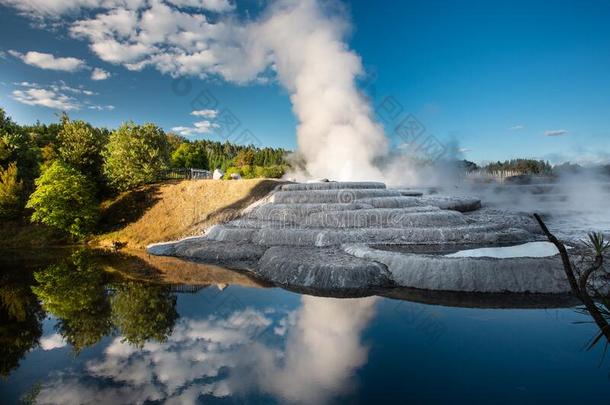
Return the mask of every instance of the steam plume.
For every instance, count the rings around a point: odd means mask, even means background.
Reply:
[[[374,159],[386,153],[387,143],[382,127],[372,119],[371,108],[356,86],[355,79],[363,71],[359,56],[349,49],[343,40],[350,26],[341,16],[323,9],[317,0],[296,1],[286,0],[275,4],[266,18],[254,28],[253,32],[273,53],[274,65],[281,83],[289,91],[294,112],[299,122],[297,130],[299,154],[305,159],[308,174],[314,177],[331,177],[337,180],[382,179],[381,171],[374,165]]]

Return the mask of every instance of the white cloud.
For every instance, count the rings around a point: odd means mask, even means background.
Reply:
[[[68,85],[63,81],[55,82],[49,85],[44,85],[32,82],[23,81],[21,82],[13,82],[13,85],[20,88],[12,92],[12,97],[16,100],[27,105],[40,106],[66,111],[73,110],[78,110],[84,108],[101,111],[106,110],[113,110],[115,106],[109,105],[98,105],[91,102],[88,98],[99,94],[80,86],[76,88]]]
[[[59,333],[55,333],[48,336],[43,336],[40,340],[40,347],[46,351],[64,347],[68,344],[63,337]]]
[[[15,90],[12,92],[12,96],[15,100],[24,104],[35,106],[43,106],[49,108],[63,110],[67,111],[80,109],[80,103],[75,98],[66,95],[62,93],[58,93],[52,90],[37,88],[31,88],[26,90]]]
[[[147,0],[0,0],[0,5],[5,5],[15,8],[23,14],[39,19],[47,18],[56,19],[62,16],[69,15],[78,15],[85,11],[95,9],[107,9],[122,8],[135,10],[143,6]],[[167,0],[167,2],[178,7],[188,7],[220,13],[227,12],[235,9],[235,5],[230,0]]]
[[[112,105],[90,105],[86,107],[89,109],[100,111],[107,110],[109,111],[114,110],[115,107]]]
[[[90,90],[86,89],[82,86],[77,87],[73,87],[68,85],[63,81],[59,81],[48,86],[53,90],[57,92],[62,91],[68,92],[76,94],[80,94],[88,96],[96,95],[98,94]],[[34,84],[34,86],[26,86],[29,87],[40,87],[40,85]]]
[[[214,129],[219,127],[219,125],[208,120],[201,121],[195,122],[193,127],[178,126],[172,128],[172,131],[176,132],[180,135],[185,136],[190,136],[200,134],[206,134],[210,133]]]
[[[514,125],[508,128],[509,130],[513,131],[517,131],[521,130],[525,128],[523,125],[517,124],[518,125]]]
[[[216,118],[218,114],[218,110],[209,109],[206,109],[202,110],[195,110],[190,113],[192,115],[210,119],[212,119]]]
[[[176,6],[181,7],[190,7],[202,9],[211,11],[219,13],[231,11],[235,9],[235,5],[227,0],[168,0],[168,2]]]
[[[111,75],[109,72],[104,70],[100,68],[94,68],[91,74],[91,79],[95,81],[99,81],[108,79]]]
[[[13,56],[20,59],[25,63],[42,69],[72,72],[80,70],[86,67],[85,61],[74,57],[56,57],[51,54],[33,51],[30,51],[24,54],[14,50],[10,50],[9,53]]]
[[[165,2],[159,0],[151,0],[148,4],[138,9],[116,8],[99,13],[92,18],[77,20],[72,23],[69,30],[71,35],[76,38],[87,40],[91,51],[104,61],[115,64],[120,64],[131,70],[140,70],[147,66],[153,66],[159,71],[173,75],[193,75],[202,76],[217,74],[240,83],[252,80],[269,65],[271,60],[259,45],[245,48],[245,44],[254,37],[248,33],[248,27],[236,25],[232,18],[223,18],[211,20],[203,14],[176,7],[189,5],[204,10],[228,10],[235,8],[226,1],[176,0]]]
[[[40,18],[58,16],[62,14],[75,12],[82,8],[87,8],[94,7],[98,1],[94,0],[0,0],[0,4],[16,8],[16,9],[25,14]]]
[[[544,135],[547,136],[551,137],[562,136],[568,134],[568,131],[564,129],[560,129],[556,130],[548,130],[544,132]]]

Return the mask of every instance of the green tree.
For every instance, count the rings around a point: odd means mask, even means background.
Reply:
[[[255,155],[253,150],[249,149],[245,149],[238,152],[237,155],[234,160],[236,166],[239,167],[246,166],[250,166],[254,164]]]
[[[80,120],[72,121],[65,119],[58,135],[59,148],[58,146],[59,157],[65,162],[94,179],[100,177],[103,160],[101,154],[106,141],[103,132]]]
[[[17,217],[21,211],[23,194],[23,182],[18,179],[18,170],[15,163],[10,163],[6,170],[0,167],[0,218],[5,219],[9,219]]]
[[[32,140],[31,136],[18,125],[5,115],[4,111],[0,108],[0,165],[5,167],[12,162],[16,163],[20,177],[25,183],[26,188],[30,189],[33,185],[34,178],[38,176],[41,157],[40,149]]]
[[[95,196],[95,186],[87,177],[65,163],[56,160],[36,181],[36,189],[29,199],[26,207],[34,210],[31,220],[42,223],[78,238],[82,237],[92,230],[98,220],[99,208]]]
[[[111,299],[113,322],[124,339],[134,345],[141,347],[147,341],[152,339],[161,342],[165,341],[172,331],[178,317],[176,309],[176,297],[166,286],[150,285],[129,281],[120,284]]]
[[[173,167],[180,168],[187,168],[208,169],[208,164],[207,155],[204,147],[198,143],[184,142],[171,154],[171,162]]]
[[[106,273],[95,262],[90,253],[85,250],[78,250],[68,258],[35,273],[34,276],[39,285],[31,288],[42,304],[43,309],[58,318],[57,328],[59,333],[70,343],[77,352],[83,348],[97,343],[102,337],[112,332],[111,314],[109,298],[109,291],[106,287]]]
[[[140,126],[127,122],[111,134],[107,147],[103,153],[104,159],[104,172],[111,185],[118,190],[123,191],[148,183],[156,181],[161,177],[163,170],[167,169],[169,161],[169,144],[163,130],[153,124],[147,124]]]

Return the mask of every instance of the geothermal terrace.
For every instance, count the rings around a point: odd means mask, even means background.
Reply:
[[[570,290],[555,249],[542,242],[535,223],[530,216],[483,208],[479,199],[436,195],[415,190],[389,189],[382,183],[366,182],[318,182],[286,184],[280,186],[267,197],[245,210],[240,218],[208,229],[204,235],[166,243],[155,244],[147,247],[150,254],[174,256],[203,263],[216,264],[247,272],[282,287],[323,294],[366,293],[377,289],[400,286],[428,290],[468,292],[563,293]],[[484,252],[505,249],[515,254],[489,254]],[[498,249],[468,249],[502,246]],[[524,255],[521,246],[530,248]]]

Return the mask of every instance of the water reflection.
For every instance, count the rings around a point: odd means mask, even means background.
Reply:
[[[115,403],[138,403],[163,400],[169,403],[194,403],[201,396],[227,397],[232,395],[245,396],[257,393],[292,402],[315,403],[325,402],[353,387],[354,372],[367,361],[367,349],[361,342],[361,333],[374,314],[375,298],[342,300],[329,298],[303,297],[299,309],[278,314],[270,310],[241,309],[222,319],[212,315],[203,319],[181,319],[165,342],[147,342],[139,349],[121,337],[115,338],[104,351],[102,358],[86,362],[85,374],[61,375],[43,385],[38,398],[38,403],[71,403],[100,401]]]
[[[434,307],[441,315],[444,334],[437,339],[430,339],[430,328],[422,326],[430,306],[378,297],[343,299],[302,296],[275,289],[229,287],[221,290],[214,285],[177,294],[174,287],[125,279],[107,271],[99,256],[85,250],[79,250],[33,272],[18,270],[1,273],[0,343],[2,374],[9,377],[6,385],[0,380],[0,398],[9,391],[13,402],[26,391],[40,403],[142,403],[146,402],[197,403],[214,400],[260,402],[319,403],[349,401],[369,393],[369,398],[410,390],[417,397],[419,388],[436,378],[451,382],[451,374],[468,363],[471,370],[483,363],[476,380],[484,382],[490,355],[498,365],[510,368],[518,362],[512,357],[503,359],[504,348],[512,346],[529,353],[541,344],[541,332],[551,346],[564,342],[566,348],[578,351],[592,329],[570,326],[558,332],[559,325],[550,322],[541,310],[506,311]],[[595,369],[596,361],[576,364],[582,353],[553,352],[547,360],[551,369],[565,365],[586,375]],[[396,293],[392,295],[411,301],[444,302],[442,297],[411,293],[403,297]],[[511,339],[502,346],[507,326],[528,332],[516,334],[524,340]],[[517,306],[548,308],[548,300],[530,302],[531,297]],[[213,284],[224,284],[219,272],[213,271]],[[535,317],[541,325],[537,333],[530,330],[538,323],[527,323]],[[477,297],[468,297],[467,306],[476,306]],[[449,302],[460,302],[463,298],[451,296]],[[492,308],[497,301],[483,303]],[[477,360],[481,349],[485,359]],[[552,363],[566,354],[561,363]],[[409,309],[405,318],[403,305]]]
[[[148,340],[164,341],[171,332],[178,317],[175,295],[170,292],[168,286],[146,285],[130,281],[126,282],[114,282],[109,274],[103,271],[92,253],[86,250],[78,250],[69,257],[40,271],[33,273],[38,285],[31,288],[45,311],[57,318],[56,328],[59,335],[77,352],[88,346],[94,345],[107,335],[119,334],[127,341],[137,346],[141,346]],[[59,337],[55,336],[44,340],[45,346],[60,344]]]
[[[111,315],[111,309],[109,301],[109,291],[106,286],[108,276],[95,264],[87,251],[80,250],[63,260],[35,273],[34,276],[39,285],[31,288],[42,304],[43,309],[58,319],[56,327],[59,334],[78,352],[85,347],[95,344],[104,336],[112,332]]]
[[[31,273],[10,271],[3,271],[0,276],[0,376],[6,377],[19,366],[20,361],[29,350],[37,345],[42,332],[41,322],[44,317],[44,313],[30,287],[32,282]]]
[[[356,369],[365,364],[367,357],[367,349],[361,342],[362,333],[374,314],[375,298],[353,299],[338,299],[303,296],[302,304],[295,316],[289,318],[280,325],[281,330],[290,324],[286,346],[282,353],[260,344],[249,348],[239,357],[238,371],[229,381],[229,387],[240,390],[257,388],[280,398],[293,402],[321,403],[354,387],[350,382]]]

